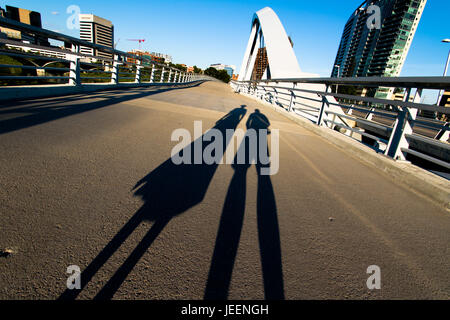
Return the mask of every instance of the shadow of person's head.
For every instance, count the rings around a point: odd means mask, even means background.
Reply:
[[[248,120],[246,124],[248,130],[249,129],[256,129],[254,130],[267,129],[270,125],[270,123],[268,119],[259,109],[255,109],[255,111],[251,114],[250,115]]]
[[[202,201],[204,197],[218,165],[217,163],[207,164],[201,159],[199,164],[196,158],[200,157],[203,158],[203,154],[206,148],[215,141],[206,139],[202,136],[184,148],[180,152],[183,156],[187,154],[186,159],[191,161],[185,161],[179,164],[174,164],[172,157],[168,159],[163,163],[138,182],[133,189],[134,195],[140,197],[144,202],[141,210],[143,215],[143,219],[153,221],[163,218],[171,218],[182,213]],[[229,129],[235,129],[245,114],[247,109],[239,108],[235,108],[219,120],[213,128],[221,132],[223,137],[222,150],[223,155],[231,138],[225,132]],[[195,154],[198,149],[201,153],[200,156]]]

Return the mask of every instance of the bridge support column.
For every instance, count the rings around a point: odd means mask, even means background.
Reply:
[[[72,51],[74,54],[70,56],[70,71],[69,76],[70,76],[69,80],[69,84],[77,86],[81,85],[80,66],[80,55],[79,57],[80,47],[77,45],[72,45]]]
[[[118,84],[119,82],[119,57],[118,55],[114,55],[113,63],[113,67],[111,77],[111,83],[114,84]]]
[[[406,107],[399,107],[398,115],[396,120],[386,149],[385,154],[395,160],[406,160],[406,159],[401,149],[409,149],[409,143],[405,136],[412,134],[413,121],[416,119],[418,109],[410,109]],[[422,91],[422,89],[417,89],[413,102],[416,103],[420,103]],[[408,103],[410,95],[411,88],[409,88],[404,101]]]
[[[324,94],[322,97],[322,105],[319,112],[318,118],[316,124],[320,126],[323,126],[324,124],[324,117],[326,117],[326,110],[329,106],[329,103],[326,96]],[[329,85],[326,85],[326,89],[325,91],[327,94],[330,90],[331,89]]]

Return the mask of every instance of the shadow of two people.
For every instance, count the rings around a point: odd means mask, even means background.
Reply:
[[[275,197],[270,176],[263,173],[261,169],[270,165],[264,158],[268,159],[269,153],[267,142],[267,135],[262,135],[260,130],[265,130],[269,134],[270,122],[266,116],[257,109],[250,115],[246,124],[247,130],[254,129],[256,134],[256,140],[252,142],[249,136],[245,135],[233,163],[234,174],[228,189],[221,217],[204,297],[207,300],[223,300],[227,298],[243,225],[246,199],[246,186],[247,172],[251,165],[252,160],[255,156],[250,155],[251,142],[256,144],[256,156],[255,163],[258,180],[257,185],[257,218],[258,234],[265,296],[266,300],[284,300],[284,291],[282,267],[280,238]],[[242,151],[245,156],[245,161],[238,161],[238,153]],[[260,150],[263,146],[266,150]]]
[[[82,272],[81,277],[81,290],[65,290],[59,299],[75,299],[99,270],[143,221],[153,221],[154,223],[136,247],[93,299],[111,299],[131,271],[172,218],[184,212],[202,201],[217,168],[218,164],[195,164],[192,158],[191,164],[182,163],[177,165],[169,158],[137,183],[134,188],[136,196],[140,196],[144,202],[143,206],[138,210]],[[231,111],[217,122],[213,128],[218,130],[222,133],[223,141],[223,151],[224,153],[232,137],[226,135],[226,129],[235,129],[247,112],[244,105]],[[180,152],[184,152],[189,148],[193,148],[196,141],[202,145],[202,151],[212,142],[203,141],[203,135]],[[273,205],[271,211],[274,211],[274,199],[272,190]],[[266,182],[266,187],[262,185],[261,188],[271,188]],[[263,228],[268,227],[263,223]]]

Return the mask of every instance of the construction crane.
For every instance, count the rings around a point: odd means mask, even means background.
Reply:
[[[119,38],[117,42],[115,42],[114,47],[115,50],[117,46],[121,39]]]
[[[141,43],[145,42],[145,39],[127,39],[127,41],[138,41],[139,43],[139,50],[141,50]]]

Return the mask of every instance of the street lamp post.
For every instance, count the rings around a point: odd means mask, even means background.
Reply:
[[[340,65],[334,65],[334,67],[338,69],[337,72],[337,78],[339,78],[340,70]],[[338,83],[336,86],[336,93],[338,93]]]
[[[449,65],[450,59],[450,49],[449,52],[447,60],[444,71],[443,76],[445,77],[447,73]],[[443,95],[444,91],[442,90],[440,90],[437,102],[437,105],[439,105]],[[442,42],[445,43],[450,43],[450,39],[443,39]]]

